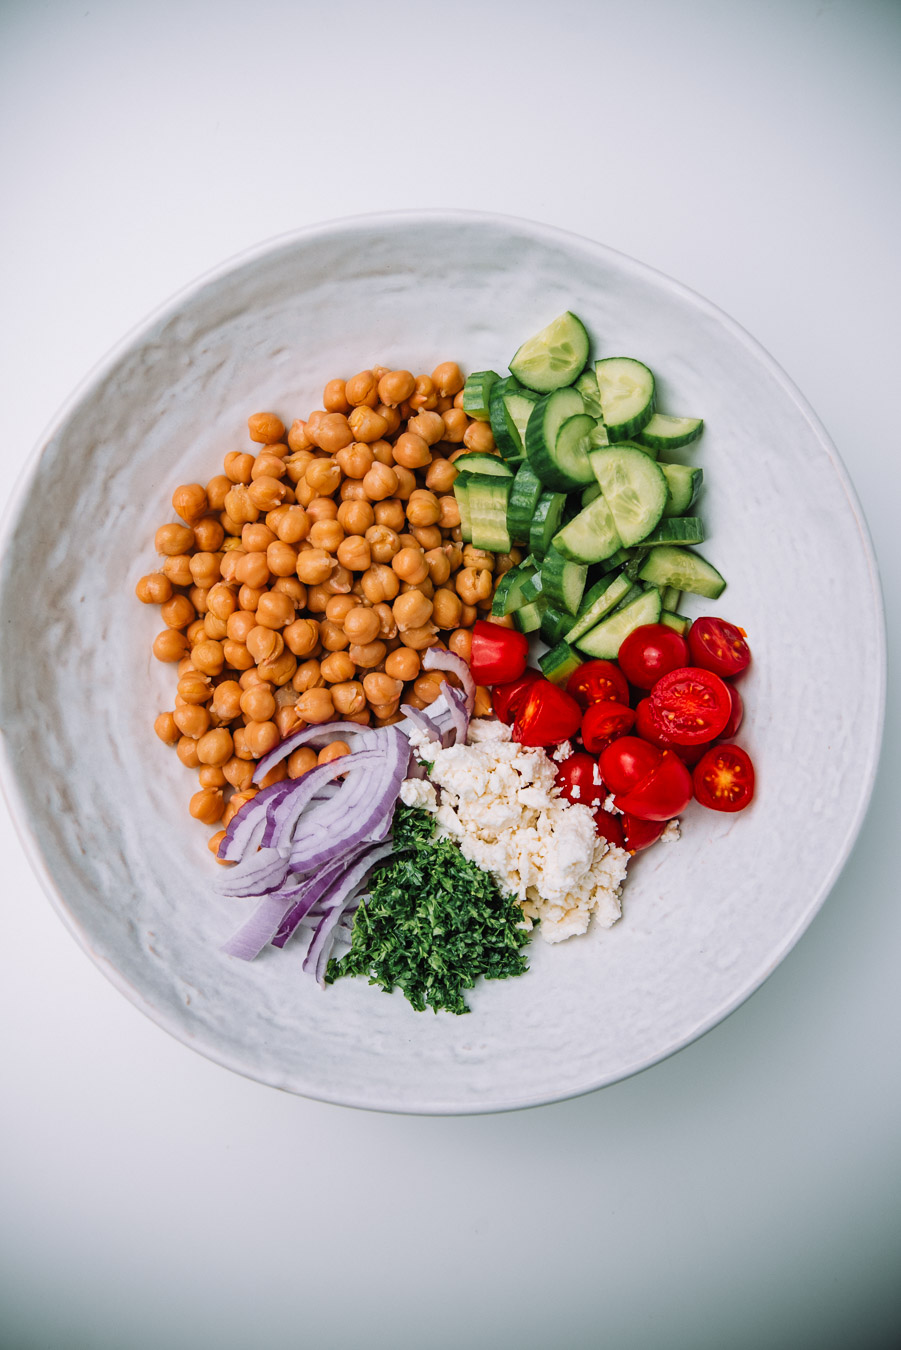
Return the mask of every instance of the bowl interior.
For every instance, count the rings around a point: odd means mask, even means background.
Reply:
[[[10,802],[53,899],[81,942],[128,996],[171,1032],[206,1055],[254,1078],[314,1097],[383,1109],[436,1112],[499,1109],[552,1100],[614,1081],[665,1056],[716,1023],[767,976],[810,921],[850,850],[867,802],[878,752],[884,695],[881,605],[865,528],[838,457],[802,399],[760,347],[711,305],[657,273],[595,244],[524,223],[480,216],[426,214],[340,223],[278,241],[200,283],[126,341],[67,408],[45,444],[8,524],[0,580],[6,649],[0,673],[0,704]],[[760,778],[756,803],[736,818],[688,808],[681,841],[633,860],[620,924],[554,948],[532,942],[530,975],[474,990],[470,1017],[426,1016],[358,981],[342,981],[324,993],[300,972],[302,949],[271,950],[250,966],[225,957],[218,948],[244,918],[242,903],[220,899],[203,829],[186,816],[196,778],[153,736],[153,717],[173,704],[174,674],[149,655],[159,615],[133,598],[136,579],[155,566],[153,531],[170,518],[173,486],[212,477],[228,450],[247,448],[246,417],[270,408],[289,421],[320,405],[323,383],[378,363],[420,371],[454,358],[466,369],[503,368],[520,341],[567,307],[583,317],[601,355],[637,355],[657,373],[661,411],[705,416],[704,438],[678,455],[703,467],[707,553],[730,583],[720,602],[685,600],[689,615],[718,612],[747,629],[755,660],[742,685],[747,717],[737,739],[753,754]]]

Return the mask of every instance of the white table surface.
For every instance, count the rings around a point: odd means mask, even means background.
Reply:
[[[810,931],[760,991],[706,1038],[639,1077],[577,1100],[509,1115],[449,1119],[384,1117],[290,1097],[237,1077],[170,1039],[117,993],[70,938],[38,886],[0,805],[3,881],[0,914],[0,1347],[4,1350],[117,1350],[302,1346],[448,1350],[460,1346],[702,1350],[892,1345],[901,1327],[899,1172],[899,724],[890,673],[885,749],[870,811],[849,864]],[[870,525],[883,574],[891,655],[897,660],[901,560],[899,440],[901,5],[891,0],[727,0],[479,4],[349,3],[8,0],[0,9],[0,313],[0,502],[61,401],[122,333],[194,276],[256,241],[307,223],[369,211],[434,205],[490,209],[554,223],[616,247],[689,284],[744,324],[778,359],[821,415],[848,467]]]

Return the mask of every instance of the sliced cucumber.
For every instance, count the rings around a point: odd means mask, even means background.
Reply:
[[[553,545],[562,556],[574,561],[592,563],[603,561],[622,548],[622,543],[610,507],[605,497],[601,495],[582,510],[554,536]]]
[[[506,523],[508,499],[512,478],[504,478],[493,475],[469,474],[467,478],[468,508],[474,546],[488,551],[506,553],[510,551],[512,544]]]
[[[560,528],[564,509],[566,504],[566,494],[558,492],[543,492],[536,505],[530,527],[528,541],[531,552],[540,558],[544,558],[550,548],[552,540]]]
[[[681,599],[682,592],[675,587],[667,586],[662,589],[661,596],[662,606],[664,610],[671,612],[676,612]]]
[[[630,604],[647,590],[652,588],[642,586],[637,583],[633,582],[625,596],[618,602],[610,612],[612,614],[616,614]]]
[[[471,417],[478,421],[490,421],[490,399],[492,388],[499,378],[496,372],[489,370],[471,373],[466,379],[463,390],[463,409]]]
[[[610,508],[622,545],[631,546],[646,536],[660,521],[667,498],[666,480],[660,467],[644,452],[634,447],[619,445],[592,451],[589,457],[592,469],[601,487],[603,496]]]
[[[453,491],[460,513],[461,540],[465,543],[472,543],[472,527],[469,509],[469,489],[468,485],[471,475],[467,474],[460,474],[454,482]]]
[[[525,444],[526,455],[534,471],[547,487],[557,491],[568,491],[591,483],[593,476],[588,459],[589,435],[595,423],[585,412],[581,395],[574,388],[564,388],[551,393],[537,402],[527,425]]]
[[[573,615],[577,614],[583,596],[587,575],[587,565],[564,559],[552,546],[541,565],[542,589],[550,603],[561,606]]]
[[[595,426],[589,436],[589,442],[590,448],[602,448],[607,446],[611,443],[607,431],[606,427],[602,419],[598,418],[595,422]]]
[[[582,508],[587,506],[599,496],[601,492],[600,486],[596,481],[582,490],[581,497],[581,504]]]
[[[510,386],[504,394],[504,400],[508,414],[513,423],[519,438],[519,454],[524,454],[524,443],[527,424],[539,395],[533,391],[522,387],[510,376]]]
[[[546,602],[542,613],[540,630],[542,639],[551,647],[557,645],[564,637],[572,622],[572,615],[558,608],[550,602]]]
[[[703,469],[691,466],[662,463],[660,467],[666,479],[668,492],[667,500],[663,513],[664,518],[685,515],[696,499],[703,480]]]
[[[543,606],[541,602],[537,600],[518,608],[513,614],[514,622],[519,631],[526,633],[536,632],[540,629]]]
[[[572,383],[586,364],[589,350],[589,337],[582,322],[572,312],[566,311],[519,347],[509,364],[510,371],[525,387],[544,394],[562,388]]]
[[[521,605],[529,604],[541,597],[543,590],[543,583],[540,570],[535,569],[532,576],[527,579],[523,584],[521,594]],[[530,562],[529,566],[533,566]]]
[[[575,642],[594,627],[614,609],[630,591],[632,584],[624,574],[620,574],[605,585],[601,582],[586,595],[576,622],[569,627],[564,636],[569,643]]]
[[[647,366],[632,358],[604,358],[596,362],[595,367],[603,418],[610,441],[616,442],[628,439],[641,430],[653,416],[655,404],[655,383],[653,374]]]
[[[588,367],[578,376],[573,385],[582,395],[586,411],[596,419],[601,419],[601,408],[597,378],[593,368]]]
[[[682,636],[686,635],[691,625],[691,620],[685,616],[679,614],[662,607],[659,620],[660,623],[672,628]]]
[[[655,412],[636,437],[640,442],[660,451],[682,447],[697,439],[703,430],[703,419],[697,418],[676,417]]]
[[[492,601],[491,614],[497,617],[502,617],[510,614],[524,603],[522,591],[525,585],[536,572],[536,568],[532,564],[520,563],[512,568],[501,577],[497,584]]]
[[[592,657],[611,660],[616,659],[621,643],[627,635],[643,624],[658,622],[661,611],[660,594],[655,588],[643,592],[624,608],[610,615],[578,639],[576,644],[582,652]]]
[[[633,448],[638,450],[646,456],[655,461],[658,459],[659,451],[651,447],[641,444],[636,440],[621,441],[616,443],[617,447],[621,446]]]
[[[460,473],[477,473],[509,478],[513,478],[515,470],[504,460],[498,456],[483,452],[468,452],[459,456],[454,462],[454,468]]]
[[[529,543],[530,530],[537,506],[544,490],[543,485],[528,462],[524,462],[517,470],[512,484],[508,501],[507,525],[512,539],[516,542]]]
[[[643,549],[661,544],[670,545],[695,545],[703,542],[707,535],[699,517],[685,516],[663,520],[642,540],[635,547]]]
[[[582,657],[564,640],[539,657],[538,665],[546,678],[556,684],[564,684],[574,672],[582,663]]]
[[[658,546],[651,549],[639,573],[641,578],[656,587],[673,587],[712,599],[717,599],[726,586],[725,579],[705,558],[687,548],[664,546]]]

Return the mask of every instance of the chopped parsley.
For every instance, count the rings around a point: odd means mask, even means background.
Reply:
[[[350,951],[342,958],[330,960],[326,975],[327,984],[344,975],[364,976],[390,993],[397,986],[417,1011],[443,1009],[460,1015],[470,1011],[461,991],[472,988],[479,975],[493,980],[520,975],[529,968],[521,949],[530,939],[514,897],[502,894],[492,877],[465,858],[453,840],[434,838],[435,819],[426,811],[398,803],[392,827],[396,853],[373,874],[369,897],[356,911]]]

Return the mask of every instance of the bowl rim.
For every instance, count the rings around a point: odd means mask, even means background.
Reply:
[[[872,588],[875,627],[877,707],[858,796],[830,870],[761,973],[679,1039],[641,1063],[552,1096],[497,1102],[419,1108],[415,1105],[377,1104],[346,1093],[313,1093],[257,1074],[217,1048],[187,1040],[164,1006],[153,1003],[113,965],[92,948],[89,934],[75,919],[47,865],[20,792],[6,737],[0,726],[0,789],[27,859],[51,905],[75,940],[118,991],[179,1043],[200,1052],[204,1057],[254,1082],[330,1104],[402,1115],[477,1115],[531,1108],[576,1098],[644,1072],[701,1038],[731,1015],[765,983],[806,931],[835,885],[857,841],[872,798],[884,738],[887,680],[887,647],[885,606],[877,557],[863,509],[841,455],[815,411],[781,365],[753,335],[714,302],[664,272],[610,246],[571,230],[508,214],[450,208],[419,208],[332,218],[267,237],[223,259],[169,295],[136,323],[93,364],[48,422],[18,474],[0,518],[0,564],[16,527],[48,446],[125,355],[158,325],[207,287],[269,255],[330,236],[406,226],[461,224],[515,230],[551,247],[577,247],[616,262],[618,267],[649,279],[711,315],[761,363],[804,418],[832,464],[856,524]],[[0,567],[0,607],[4,598],[4,579]]]

